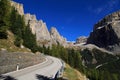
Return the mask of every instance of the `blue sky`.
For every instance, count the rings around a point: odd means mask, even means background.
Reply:
[[[89,34],[92,30],[95,23],[96,23],[106,15],[107,15],[113,12],[120,10],[120,0],[13,0],[15,1],[23,4],[24,5],[24,9],[25,13],[28,13],[35,14],[38,20],[42,20],[41,19],[45,22],[46,22],[48,29],[53,26],[57,28],[61,35],[62,35],[67,38],[68,41],[75,41],[77,37],[84,36],[89,36]]]

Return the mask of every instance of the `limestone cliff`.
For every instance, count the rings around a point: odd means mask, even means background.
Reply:
[[[112,51],[116,53],[119,53],[120,51],[120,11],[116,11],[118,12],[115,12],[111,14],[108,15],[101,20],[96,24],[95,25],[93,29],[93,32],[91,32],[89,37],[87,41],[88,45],[90,42],[90,44],[94,44],[100,47],[106,48],[108,50]]]
[[[36,34],[37,41],[41,41],[48,40],[49,42],[50,38],[50,34],[47,28],[46,23],[45,23],[41,20],[39,21],[37,20],[35,15],[27,14],[25,14],[24,18],[25,16],[25,23],[28,24],[28,21],[33,34]]]
[[[24,15],[25,19],[26,26],[28,23],[28,21],[33,34],[36,34],[36,38],[39,45],[43,44],[47,46],[50,45],[51,46],[53,44],[59,44],[65,46],[66,44],[66,39],[62,37],[59,33],[56,28],[52,27],[49,33],[49,31],[48,31],[46,23],[45,23],[41,20],[37,21],[39,20],[37,20],[35,15],[27,14]]]
[[[55,27],[52,27],[50,31],[51,38],[53,43],[58,44],[65,46],[67,45],[66,40],[63,36],[61,36]]]
[[[34,30],[36,30],[34,26],[36,26],[37,20],[36,21],[36,16],[34,15],[29,14],[25,14],[24,16],[26,25],[27,25],[29,21],[30,27],[31,29],[33,34],[35,34],[36,31]]]
[[[13,1],[11,1],[11,6],[15,7],[16,11],[17,10],[20,15],[24,15],[24,13],[23,4],[17,3]]]
[[[29,14],[31,13],[24,14],[24,10],[23,5],[15,2],[11,1],[11,5],[15,7],[15,8],[18,12],[20,15],[24,15],[25,23],[27,26],[28,24],[29,23],[32,33],[36,35],[36,40],[39,46],[40,45],[51,46],[53,44],[57,44],[55,45],[59,44],[65,46],[67,45],[66,39],[61,36],[57,30],[57,29],[52,27],[50,31],[50,33],[47,27],[46,23],[41,20],[37,20],[36,16],[34,15]]]
[[[83,36],[79,37],[76,39],[75,45],[76,44],[86,43],[87,41],[87,37]]]

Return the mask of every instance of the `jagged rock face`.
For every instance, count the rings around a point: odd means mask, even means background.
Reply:
[[[28,21],[33,34],[37,33],[36,32],[36,27],[34,26],[39,25],[41,24],[37,24],[36,16],[34,15],[29,14],[25,14],[24,16],[26,25],[28,25]]]
[[[117,12],[116,12],[107,16],[100,21],[96,24],[95,25],[93,31],[94,32],[91,32],[89,37],[87,41],[88,45],[89,43],[94,44],[100,47],[102,47],[115,52],[115,53],[119,53],[120,51],[120,45],[119,47],[120,41],[120,11],[119,11]]]
[[[24,15],[25,19],[25,21],[26,25],[27,25],[29,21],[37,21],[37,20],[35,15],[32,15],[28,13]]]
[[[24,13],[23,4],[17,3],[13,1],[11,1],[11,6],[15,7],[16,11],[17,10],[20,15],[24,15]]]
[[[87,37],[83,36],[82,36],[78,38],[77,37],[75,44],[77,44],[86,43],[87,41]]]
[[[36,34],[36,38],[38,42],[42,42],[43,43],[45,41],[50,41],[51,39],[50,34],[47,28],[46,23],[45,23],[41,20],[39,21],[37,20],[35,15],[27,14],[25,14],[24,18],[25,16],[25,23],[28,24],[28,21],[33,34]]]
[[[62,45],[64,44],[65,46],[66,41],[59,33],[56,28],[52,27],[50,31],[50,33],[47,28],[46,23],[45,23],[41,20],[39,21],[37,20],[35,15],[27,14],[24,15],[25,19],[26,26],[28,23],[28,21],[33,34],[36,34],[36,37],[38,44],[43,44],[47,46],[51,45],[50,46],[53,44],[58,44],[58,43]]]
[[[52,27],[50,31],[50,33],[52,40],[53,43],[58,44],[65,46],[66,46],[66,39],[62,36],[61,36],[55,27]]]
[[[37,40],[41,40],[41,39],[50,41],[51,39],[50,34],[47,28],[46,23],[44,23],[41,21],[38,22],[41,23],[41,27],[37,26],[36,25],[36,30]]]
[[[36,35],[36,40],[38,44],[38,45],[43,46],[41,45],[50,46],[53,44],[57,44],[56,45],[59,43],[61,45],[66,46],[67,44],[66,39],[61,36],[57,30],[57,29],[52,27],[49,33],[46,23],[41,20],[37,20],[35,15],[32,15],[28,13],[29,14],[24,14],[24,12],[23,5],[15,2],[11,1],[11,5],[15,7],[15,8],[18,12],[20,15],[24,15],[25,23],[27,26],[28,24],[29,23],[32,33]]]

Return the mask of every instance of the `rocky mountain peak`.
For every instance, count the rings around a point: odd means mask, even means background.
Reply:
[[[46,23],[41,20],[37,20],[35,15],[27,14],[25,14],[24,18],[25,16],[25,21],[27,25],[29,20],[29,24],[33,34],[36,34],[37,41],[51,40],[50,39],[50,34],[47,28],[47,27]]]
[[[52,33],[57,32],[57,29],[55,27],[51,27],[50,31],[51,33],[54,32]]]
[[[65,38],[59,34],[59,33],[55,27],[51,27],[50,32],[51,37],[54,42],[55,43],[59,43],[61,45],[65,46],[66,44],[67,43]]]
[[[37,20],[35,15],[30,15],[32,14],[28,13],[24,15],[28,20],[35,20],[36,21]]]
[[[93,29],[93,32],[91,32],[89,37],[87,41],[88,44],[94,44],[100,47],[106,48],[107,49],[111,51],[115,51],[113,52],[118,53],[120,52],[120,11],[116,11],[118,12],[115,12],[111,14],[108,15],[101,20],[96,24],[95,25]]]
[[[115,23],[119,21],[120,21],[120,11],[116,11],[116,12],[110,14],[106,16],[102,19],[99,21],[97,21],[99,22],[95,24],[94,29],[95,30],[100,28],[100,26],[102,26],[107,25],[111,23]]]
[[[76,39],[75,45],[76,44],[86,43],[87,41],[87,37],[83,36],[79,37]]]
[[[20,15],[24,15],[24,13],[23,4],[17,3],[13,1],[11,1],[11,6],[15,7],[16,11],[17,10]]]
[[[55,36],[59,36],[60,38],[60,35],[55,27],[51,27],[50,32],[51,35]]]
[[[20,15],[24,15],[25,23],[27,25],[28,25],[28,21],[32,32],[32,33],[36,35],[36,40],[39,46],[40,45],[51,46],[53,44],[58,44],[58,43],[64,46],[67,44],[66,39],[60,35],[56,28],[54,27],[51,28],[50,33],[48,30],[46,23],[41,20],[37,20],[36,16],[29,13],[25,14],[24,13],[23,5],[15,2],[11,1],[11,5],[15,7],[15,8],[18,12]]]

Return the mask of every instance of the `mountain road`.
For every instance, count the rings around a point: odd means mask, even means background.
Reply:
[[[52,79],[54,79],[57,73],[62,67],[63,69],[62,65],[63,67],[63,64],[61,60],[57,58],[49,56],[46,56],[46,61],[42,63],[32,66],[26,68],[11,72],[4,74],[2,75],[6,76],[10,76],[18,80],[41,80],[43,79],[39,79],[38,76],[42,76]]]

